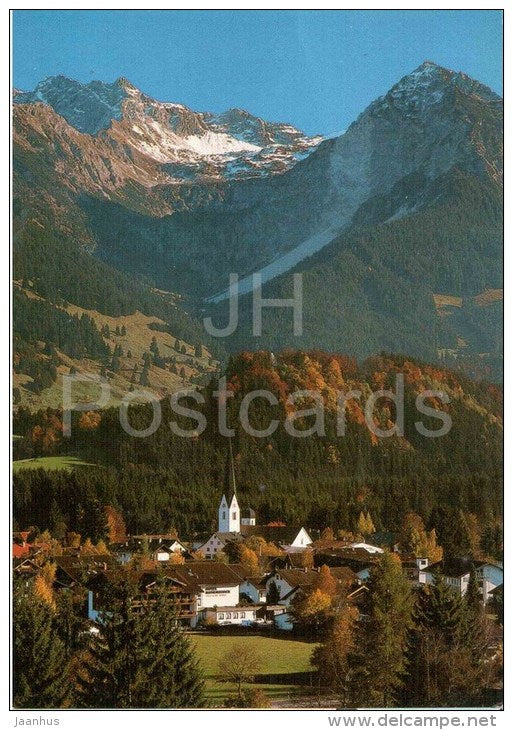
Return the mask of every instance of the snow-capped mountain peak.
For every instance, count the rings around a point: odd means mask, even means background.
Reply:
[[[160,164],[166,163],[165,169],[172,181],[193,180],[198,176],[220,178],[265,176],[286,171],[307,154],[321,141],[322,137],[309,137],[291,125],[267,122],[242,109],[231,109],[219,115],[194,111],[179,103],[158,101],[142,92],[126,78],[121,77],[112,83],[97,81],[83,84],[63,76],[54,76],[41,81],[32,92],[18,92],[13,99],[16,104],[29,104],[41,102],[50,106],[73,127],[84,134],[112,141],[135,150]]]

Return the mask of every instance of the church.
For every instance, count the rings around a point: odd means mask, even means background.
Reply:
[[[235,541],[240,542],[253,535],[258,535],[284,549],[304,549],[313,542],[304,527],[296,528],[284,526],[257,526],[256,521],[256,512],[250,508],[246,509],[242,512],[237,498],[235,472],[231,444],[230,440],[229,445],[229,464],[228,475],[230,502],[226,499],[226,493],[223,494],[218,508],[218,529],[210,536],[208,540],[196,547],[196,552],[201,554],[205,559],[214,559],[218,553],[222,553],[227,543]]]
[[[250,508],[244,511],[242,516],[241,511],[235,491],[229,505],[224,494],[223,495],[218,510],[218,532],[235,533],[240,533],[242,524],[247,526],[256,524],[256,516],[254,511]]]
[[[223,493],[218,510],[218,530],[211,535],[207,541],[197,547],[196,552],[200,553],[207,560],[215,559],[218,553],[222,553],[227,543],[235,541],[242,542],[248,537],[255,535],[261,536],[268,542],[272,542],[285,551],[305,549],[312,543],[312,539],[304,527],[298,528],[284,526],[256,525],[256,513],[250,508],[241,512],[235,490],[229,504]]]

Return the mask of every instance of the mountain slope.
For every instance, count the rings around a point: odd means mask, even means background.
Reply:
[[[494,363],[489,373],[497,375],[496,360],[500,358],[502,304],[475,304],[487,291],[502,289],[502,100],[489,89],[466,76],[426,62],[370,105],[342,136],[320,142],[288,125],[273,125],[235,108],[221,115],[194,112],[178,104],[155,102],[123,79],[109,85],[95,82],[84,87],[63,77],[46,80],[32,93],[17,92],[14,105],[15,225],[18,266],[44,288],[45,277],[37,274],[52,265],[38,259],[33,231],[41,225],[49,245],[78,251],[105,272],[119,270],[138,281],[138,292],[150,285],[182,295],[189,311],[225,312],[229,272],[239,273],[242,294],[251,292],[253,272],[262,272],[266,296],[290,296],[292,271],[301,271],[305,278],[304,336],[291,340],[289,313],[275,309],[265,320],[264,337],[257,340],[250,335],[250,296],[241,298],[241,327],[221,345],[235,351],[241,347],[323,346],[361,356],[383,349],[406,352],[432,359],[446,356]],[[65,285],[68,301],[84,307],[85,288]],[[437,297],[461,297],[462,307],[437,307]],[[58,290],[63,272],[56,269],[50,278]],[[108,305],[107,296],[92,309]]]

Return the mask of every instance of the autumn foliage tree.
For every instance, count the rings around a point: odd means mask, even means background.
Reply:
[[[355,647],[355,634],[358,611],[356,607],[346,603],[338,611],[324,640],[314,651],[312,655],[312,665],[316,667],[321,685],[336,695],[341,706],[347,706],[350,702],[350,682],[351,664],[350,659]]]

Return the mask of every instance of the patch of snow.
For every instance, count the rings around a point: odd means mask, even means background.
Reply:
[[[244,141],[238,140],[224,133],[212,132],[208,131],[203,135],[190,135],[184,139],[185,146],[197,153],[203,156],[217,155],[245,151],[259,152],[262,148]]]

